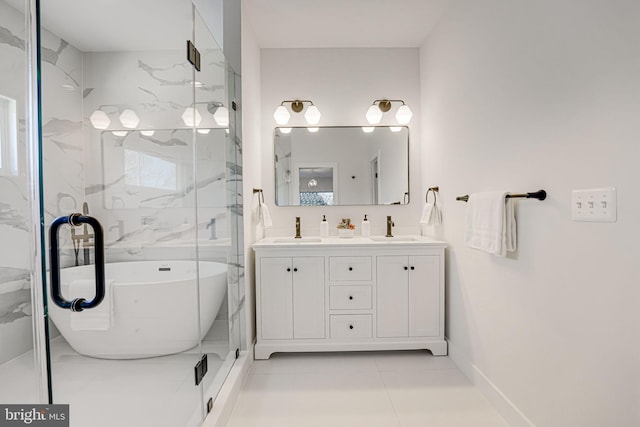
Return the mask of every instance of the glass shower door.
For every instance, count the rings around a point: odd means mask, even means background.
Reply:
[[[92,2],[77,0],[52,0],[40,3],[42,207],[46,253],[47,320],[49,329],[50,402],[70,405],[71,425],[98,427],[152,425],[156,427],[199,426],[203,417],[202,378],[207,363],[202,359],[201,340],[212,322],[201,309],[201,301],[208,297],[200,284],[201,265],[197,261],[199,227],[195,172],[197,111],[193,108],[196,83],[194,67],[187,61],[186,41],[192,39],[194,10],[190,1],[170,0],[159,3],[151,0]],[[104,297],[98,305],[96,299],[104,270]],[[59,274],[59,290],[54,284]]]

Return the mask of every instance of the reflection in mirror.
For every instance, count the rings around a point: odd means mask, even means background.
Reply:
[[[407,127],[394,127],[378,126],[371,132],[364,132],[362,127],[322,127],[316,132],[311,132],[306,128],[276,128],[274,134],[275,200],[277,206],[309,206],[407,204],[409,200],[409,190],[408,155],[409,143]]]
[[[198,161],[198,174],[196,186],[193,182],[193,131],[189,129],[156,130],[152,134],[142,131],[127,132],[123,137],[107,130],[101,133],[103,155],[104,193],[104,206],[108,209],[135,209],[145,207],[157,208],[178,207],[194,207],[195,187],[199,190],[206,189],[198,194],[198,207],[226,207],[225,157],[219,154],[225,152],[226,129],[210,129],[208,133],[196,132],[196,154]]]

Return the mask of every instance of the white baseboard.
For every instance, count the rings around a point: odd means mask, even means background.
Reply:
[[[492,404],[504,419],[513,427],[535,427],[535,424],[505,395],[476,365],[472,363],[468,356],[451,342],[447,340],[449,344],[449,356],[460,370],[483,394]]]
[[[253,363],[254,343],[249,349],[241,352],[239,357],[235,362],[213,404],[213,408],[204,421],[201,427],[225,427],[227,424],[233,411],[236,401]]]

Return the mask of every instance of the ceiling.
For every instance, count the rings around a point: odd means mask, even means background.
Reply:
[[[420,47],[437,22],[450,0],[244,0],[244,6],[247,18],[261,48],[333,48],[356,47]]]

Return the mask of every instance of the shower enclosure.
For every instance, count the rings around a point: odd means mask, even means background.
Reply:
[[[0,0],[0,305],[0,404],[69,404],[71,426],[199,426],[228,374],[242,346],[242,229],[240,116],[235,101],[241,79],[228,63],[197,7],[189,0],[88,2],[80,0]]]

